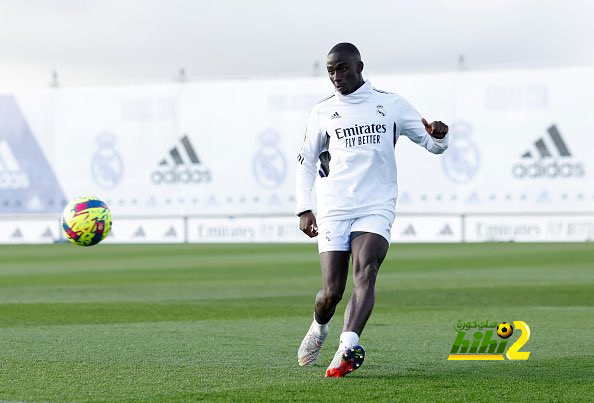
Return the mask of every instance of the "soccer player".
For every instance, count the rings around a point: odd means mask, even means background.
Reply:
[[[352,256],[354,289],[345,311],[343,331],[340,336],[338,349],[326,372],[326,377],[341,377],[358,368],[363,362],[365,351],[359,343],[359,339],[373,308],[375,296],[374,287],[379,268],[387,253],[391,239],[391,227],[394,220],[397,194],[397,174],[394,148],[399,136],[403,135],[435,154],[445,152],[448,142],[448,126],[438,121],[429,124],[407,101],[400,96],[375,89],[362,75],[364,65],[358,49],[351,43],[339,43],[330,50],[327,57],[327,72],[336,91],[333,95],[314,106],[308,118],[305,140],[299,154],[296,181],[297,213],[301,230],[310,237],[317,237],[323,284],[315,298],[314,319],[298,350],[298,363],[303,366],[314,364],[328,333],[328,325],[345,290],[350,256]],[[312,190],[316,177],[317,219],[313,212]]]

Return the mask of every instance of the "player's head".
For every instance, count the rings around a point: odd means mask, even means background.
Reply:
[[[356,46],[350,43],[337,43],[329,52],[327,58],[327,69],[329,77],[334,86],[339,93],[343,95],[347,95],[358,89],[364,82],[362,75],[364,65],[361,60],[361,56]]]

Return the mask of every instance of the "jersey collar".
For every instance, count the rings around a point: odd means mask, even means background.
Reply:
[[[363,85],[356,90],[352,93],[347,95],[343,95],[336,91],[335,93],[339,100],[342,102],[354,104],[360,103],[366,100],[373,93],[373,89],[369,80],[365,80]]]

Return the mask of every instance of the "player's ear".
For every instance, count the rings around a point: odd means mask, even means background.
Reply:
[[[357,72],[360,73],[362,72],[364,67],[364,63],[361,61],[359,61],[358,64]]]

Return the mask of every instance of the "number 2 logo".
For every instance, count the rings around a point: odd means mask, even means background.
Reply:
[[[516,328],[517,329],[521,330],[522,334],[508,349],[506,355],[509,360],[527,360],[529,356],[530,352],[519,352],[519,349],[529,340],[530,336],[530,328],[525,322],[521,321],[514,321],[513,323]]]

